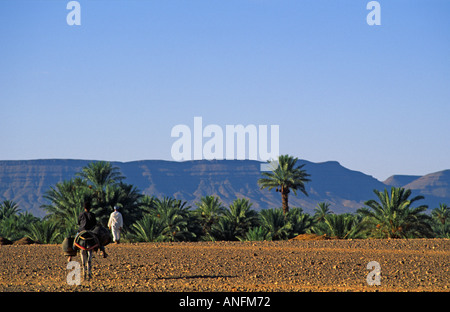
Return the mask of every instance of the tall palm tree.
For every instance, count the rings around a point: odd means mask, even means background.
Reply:
[[[125,178],[120,172],[118,167],[114,167],[110,162],[100,161],[96,162],[91,162],[86,166],[82,168],[81,172],[77,173],[77,176],[79,176],[86,180],[96,190],[105,189],[109,185],[118,183]]]
[[[138,190],[132,185],[122,182],[123,176],[118,172],[118,168],[106,162],[90,163],[79,172],[75,178],[70,180],[61,182],[52,187],[43,196],[51,203],[40,206],[49,213],[49,218],[57,222],[66,229],[66,234],[76,233],[78,217],[83,210],[84,202],[89,200],[92,205],[92,211],[96,216],[100,224],[106,225],[109,215],[113,210],[114,205],[118,205],[122,208],[121,213],[123,214],[125,223],[125,229],[128,229],[128,224],[131,224],[142,217],[142,212],[139,201],[142,196]]]
[[[373,236],[381,238],[399,238],[422,237],[431,237],[433,234],[429,222],[431,217],[423,213],[428,208],[425,204],[412,209],[412,204],[425,197],[419,196],[409,199],[412,190],[401,188],[392,187],[390,194],[386,189],[382,192],[375,190],[373,191],[378,198],[378,201],[374,200],[365,201],[365,205],[369,208],[358,209],[358,213],[364,217],[363,224],[366,229]]]
[[[113,212],[114,206],[119,206],[124,219],[124,230],[128,229],[128,224],[132,224],[142,217],[143,210],[141,209],[140,198],[143,196],[135,186],[121,182],[118,184],[108,185],[105,191],[104,206],[98,208],[97,212],[100,217],[103,224],[106,224],[109,218],[110,213]]]
[[[88,187],[87,183],[80,178],[73,179],[61,182],[52,187],[42,196],[51,203],[40,206],[49,213],[48,218],[56,222],[62,227],[66,229],[66,234],[68,235],[76,233],[77,229],[78,216],[83,210],[84,201],[93,197],[93,191]]]
[[[282,199],[282,205],[284,216],[289,211],[288,196],[291,190],[292,190],[296,196],[297,189],[307,196],[309,195],[306,192],[304,183],[310,181],[309,176],[303,168],[305,164],[296,167],[298,159],[288,155],[280,155],[278,158],[278,165],[270,172],[262,172],[263,178],[258,179],[258,183],[262,189],[267,188],[270,190],[274,188],[281,193]]]
[[[118,167],[114,167],[110,162],[100,161],[90,163],[82,169],[80,173],[79,171],[76,175],[82,178],[93,191],[93,195],[90,199],[92,204],[92,211],[103,220],[108,213],[112,210],[111,204],[114,205],[117,203],[112,203],[107,200],[108,194],[107,196],[108,188],[111,192],[111,187],[116,186],[125,178],[120,172]]]

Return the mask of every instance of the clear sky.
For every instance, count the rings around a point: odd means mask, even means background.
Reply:
[[[51,158],[97,159],[115,161],[127,161],[147,159],[171,159],[171,146],[177,140],[169,135],[176,124],[192,126],[195,115],[202,117],[204,125],[216,124],[224,128],[228,124],[280,125],[280,152],[315,162],[335,160],[348,168],[364,172],[382,180],[393,174],[420,175],[450,168],[450,0],[379,0],[381,8],[381,26],[369,26],[366,21],[368,0],[108,0],[81,0],[81,26],[69,26],[66,21],[68,0],[0,0],[0,160]]]

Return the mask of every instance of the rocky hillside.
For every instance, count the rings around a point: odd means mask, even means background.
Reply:
[[[261,176],[260,166],[262,162],[247,160],[206,160],[179,162],[155,160],[145,160],[130,162],[113,162],[127,178],[125,182],[135,185],[144,194],[160,196],[171,196],[188,201],[192,205],[204,195],[217,195],[227,206],[237,197],[249,198],[256,210],[281,206],[280,194],[274,191],[260,190],[256,182]],[[290,205],[303,207],[305,211],[312,212],[317,203],[323,201],[331,203],[331,208],[335,213],[353,212],[362,206],[364,201],[374,198],[373,189],[381,190],[392,185],[409,187],[414,190],[413,195],[423,194],[427,199],[422,202],[434,208],[441,202],[450,203],[450,170],[440,172],[424,176],[405,179],[394,176],[383,183],[368,175],[348,169],[333,161],[317,163],[301,160],[307,165],[303,168],[311,175],[311,181],[306,187],[309,197],[299,194],[295,196],[291,192]],[[43,195],[49,188],[59,182],[74,177],[90,160],[75,160],[49,159],[47,160],[10,161],[0,161],[0,201],[11,199],[17,202],[22,211],[29,211],[38,216],[42,216],[46,213],[39,207],[45,202]]]
[[[429,208],[434,208],[440,205],[438,203],[443,203],[450,204],[450,170],[445,170],[433,173],[422,176],[392,176],[383,182],[387,185],[390,185],[398,187],[402,187],[413,190],[413,194],[419,194],[425,196],[424,202],[429,205]]]

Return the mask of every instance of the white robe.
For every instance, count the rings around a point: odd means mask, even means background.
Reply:
[[[123,219],[121,213],[117,211],[113,211],[115,212],[111,213],[108,223],[108,227],[110,227],[112,232],[113,237],[113,241],[119,241],[120,239],[120,230],[123,226]]]

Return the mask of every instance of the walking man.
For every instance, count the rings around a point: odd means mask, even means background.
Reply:
[[[111,213],[108,223],[108,228],[112,231],[113,239],[114,243],[119,243],[120,239],[120,231],[122,230],[123,224],[123,219],[122,215],[119,211],[118,212],[119,208],[116,204],[116,206],[114,206],[114,212]]]

